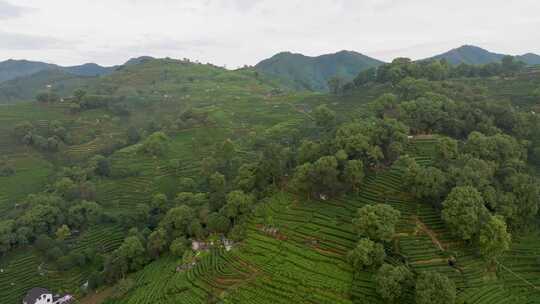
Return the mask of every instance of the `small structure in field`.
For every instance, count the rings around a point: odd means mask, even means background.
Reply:
[[[24,304],[66,304],[71,303],[74,298],[70,295],[64,295],[62,296],[57,294],[53,295],[48,289],[36,287],[38,288],[33,288],[28,291],[22,302]]]

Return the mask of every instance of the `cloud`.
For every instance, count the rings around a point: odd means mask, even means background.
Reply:
[[[4,1],[0,0],[0,20],[7,19],[17,18],[22,16],[27,13],[32,11],[34,9],[26,7],[22,6],[14,5],[6,1]]]
[[[56,49],[62,49],[72,47],[74,42],[70,42],[52,37],[44,36],[32,35],[20,33],[8,32],[0,31],[0,41],[3,41],[0,45],[0,50],[33,50]]]

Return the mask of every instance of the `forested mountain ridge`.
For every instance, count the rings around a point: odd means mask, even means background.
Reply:
[[[443,61],[417,62],[402,58],[362,72],[353,81],[330,94],[284,90],[281,82],[251,67],[232,71],[187,60],[147,59],[56,93],[45,92],[34,101],[1,107],[0,119],[0,233],[0,287],[0,298],[8,304],[17,303],[29,288],[37,286],[69,292],[79,299],[97,292],[110,304],[167,303],[333,303],[341,304],[374,303],[434,304],[467,303],[471,304],[534,303],[540,299],[538,254],[540,238],[538,226],[539,186],[535,170],[540,164],[539,69],[525,68],[510,57],[500,64],[454,67]]]
[[[315,57],[311,57],[300,54],[285,52],[279,53],[268,59],[262,61],[254,67],[258,70],[276,76],[292,83],[295,88],[317,91],[329,91],[328,82],[332,77],[340,77],[347,81],[351,80],[360,72],[369,68],[381,65],[383,62],[369,57],[359,53],[350,51],[343,51],[333,54],[328,54]]]
[[[97,76],[109,74],[118,67],[105,67],[92,63],[88,63],[80,65],[63,67],[58,65],[41,62],[24,60],[14,60],[10,59],[2,62],[0,62],[0,83],[10,80],[22,77],[30,76],[38,72],[49,70],[61,70],[77,76]]]
[[[457,65],[461,63],[472,65],[479,65],[497,62],[500,62],[505,55],[503,54],[495,53],[473,45],[466,45],[453,49],[447,52],[429,58],[424,60],[440,59],[444,59],[452,65]],[[527,53],[527,54],[515,56],[515,58],[529,65],[533,65],[540,64],[540,56],[532,53]]]

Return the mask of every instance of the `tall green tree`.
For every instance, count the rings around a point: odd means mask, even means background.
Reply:
[[[427,272],[420,274],[416,282],[416,304],[454,304],[456,299],[456,288],[453,282],[445,276],[436,272]]]
[[[354,249],[348,252],[347,258],[352,265],[354,269],[361,270],[365,268],[374,267],[382,264],[386,255],[382,244],[374,242],[366,238],[362,238]]]
[[[452,190],[443,203],[442,219],[443,219],[449,227],[452,233],[464,240],[471,240],[478,235],[483,220],[488,214],[488,212],[484,205],[484,201],[480,192],[473,187],[467,186],[457,187]]]
[[[394,266],[387,264],[383,264],[376,273],[375,280],[376,290],[387,303],[402,303],[410,291],[414,290],[414,277],[410,270],[404,266]]]
[[[506,224],[503,217],[497,216],[490,216],[489,220],[483,225],[480,231],[479,238],[479,244],[480,252],[487,260],[492,261],[494,260],[508,250],[509,250],[511,243],[511,236],[507,229]]]
[[[352,221],[355,229],[361,237],[367,237],[372,240],[377,241],[391,241],[395,233],[395,227],[399,220],[401,213],[389,205],[383,204],[378,204],[374,205],[367,205],[359,209],[358,210],[357,218]]]

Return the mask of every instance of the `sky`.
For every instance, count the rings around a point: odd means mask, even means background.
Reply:
[[[281,51],[288,51],[313,56],[345,50],[352,50],[382,60],[389,61],[396,57],[425,58],[465,44],[472,44],[500,53],[516,55],[531,52],[540,54],[540,0],[281,0],[4,0],[0,0],[0,60],[23,59],[42,61],[65,65],[74,65],[90,62],[106,65],[122,64],[130,58],[146,55],[157,57],[186,58],[232,68],[254,64]]]

